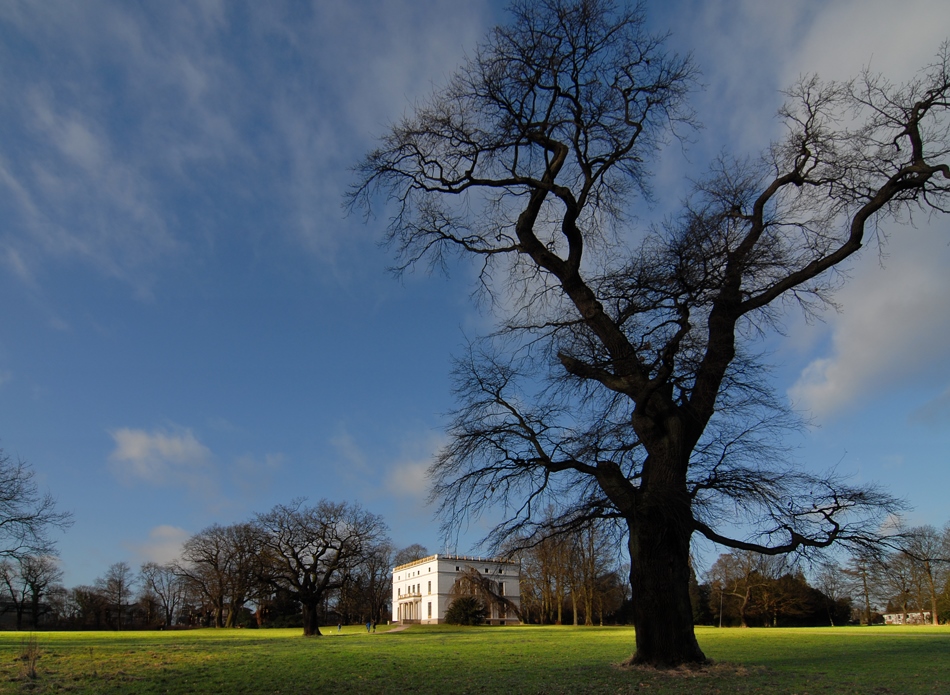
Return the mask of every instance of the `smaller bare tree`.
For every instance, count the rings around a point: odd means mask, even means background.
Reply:
[[[121,630],[123,615],[131,597],[134,580],[132,569],[126,562],[119,562],[111,565],[105,575],[96,579],[96,586],[106,603],[107,609],[114,617],[114,625],[116,630]]]
[[[901,551],[908,559],[915,584],[919,586],[922,595],[918,601],[921,611],[926,603],[930,605],[932,625],[938,625],[938,596],[943,585],[950,576],[947,571],[950,566],[950,550],[947,546],[946,539],[948,532],[941,533],[931,524],[912,528],[904,533],[905,540]]]
[[[17,558],[46,555],[53,551],[54,544],[48,533],[53,529],[66,530],[73,521],[70,513],[57,511],[55,501],[50,493],[41,493],[34,479],[35,474],[28,464],[20,459],[14,460],[0,448],[0,557]]]
[[[48,594],[51,587],[62,579],[63,575],[56,558],[48,555],[28,556],[20,560],[20,573],[23,583],[28,590],[30,605],[31,624],[36,629],[39,625],[39,620],[41,613],[41,599]]]
[[[185,581],[176,570],[175,566],[170,564],[160,564],[153,562],[148,562],[143,564],[140,570],[140,577],[142,585],[155,596],[162,610],[164,627],[172,626],[175,613],[181,605],[185,594]]]

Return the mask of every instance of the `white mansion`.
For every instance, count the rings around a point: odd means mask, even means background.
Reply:
[[[448,607],[457,596],[457,580],[477,572],[481,581],[489,581],[493,593],[509,601],[520,609],[520,564],[501,560],[462,556],[436,554],[394,568],[392,605],[393,621],[399,623],[439,624],[443,622]],[[485,621],[493,624],[518,624],[518,615],[504,606],[495,604],[489,607],[490,612]]]

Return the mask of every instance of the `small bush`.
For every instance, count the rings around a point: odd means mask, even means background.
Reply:
[[[487,612],[480,600],[473,596],[462,596],[454,600],[449,607],[445,615],[445,622],[449,624],[460,625],[478,625],[484,622]]]
[[[40,655],[40,651],[37,639],[35,635],[31,634],[28,638],[23,641],[19,658],[21,662],[21,672],[23,677],[34,681],[37,677],[36,665]]]

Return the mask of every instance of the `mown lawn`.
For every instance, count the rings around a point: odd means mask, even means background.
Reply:
[[[580,693],[796,693],[917,694],[950,693],[950,628],[914,627],[786,629],[698,629],[700,644],[716,665],[702,671],[671,674],[618,668],[632,650],[633,633],[631,628],[517,627],[490,628],[414,627],[401,632],[369,634],[361,627],[346,627],[341,635],[331,627],[324,638],[304,639],[298,630],[210,630],[155,632],[35,633],[40,653],[35,680],[26,677],[22,655],[28,634],[0,632],[0,693],[283,693]]]

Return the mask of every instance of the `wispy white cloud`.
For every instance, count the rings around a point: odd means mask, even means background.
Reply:
[[[419,433],[405,432],[391,451],[379,452],[371,449],[373,441],[354,436],[341,425],[338,432],[329,442],[339,462],[334,467],[337,472],[338,479],[361,488],[363,497],[375,500],[392,497],[404,500],[410,499],[417,505],[425,501],[429,493],[429,484],[426,473],[434,457],[445,441],[444,435],[427,431]]]
[[[830,349],[811,360],[789,391],[790,398],[820,417],[827,417],[906,384],[946,383],[945,357],[950,347],[950,317],[944,308],[950,292],[950,277],[946,272],[950,258],[946,241],[946,224],[921,216],[916,227],[891,228],[882,269],[871,248],[853,265],[849,281],[838,295],[843,311],[826,315]],[[950,6],[938,0],[917,0],[899,7],[880,0],[842,0],[814,5],[806,32],[802,32],[797,52],[790,54],[779,74],[788,83],[801,74],[814,72],[827,79],[845,80],[856,75],[866,66],[896,82],[907,80],[933,59],[950,23]]]
[[[399,461],[388,470],[385,482],[385,490],[391,494],[403,498],[425,499],[428,494],[428,483],[427,472],[431,464],[431,460]]]
[[[126,548],[142,563],[147,562],[155,562],[161,564],[169,563],[180,558],[182,546],[193,535],[181,527],[170,525],[160,525],[150,529],[147,540],[140,542],[129,542],[125,543]]]
[[[109,457],[113,471],[120,480],[127,483],[143,483],[160,486],[183,486],[196,493],[206,493],[216,488],[211,451],[195,437],[191,430],[182,428],[150,431],[128,428],[121,428],[110,432],[116,446]]]
[[[341,425],[337,433],[331,438],[330,443],[343,463],[347,476],[363,477],[370,472],[369,457],[353,435]]]
[[[284,459],[283,453],[268,453],[262,457],[246,454],[236,458],[230,470],[230,474],[233,486],[242,492],[246,497],[253,498],[268,490],[271,486],[274,478],[282,470]]]
[[[487,3],[450,4],[436,0],[359,3],[200,3],[173,1],[143,6],[91,0],[80,8],[69,2],[7,3],[0,7],[0,19],[15,28],[22,42],[38,50],[12,54],[0,80],[3,93],[18,95],[0,108],[0,211],[7,221],[0,237],[18,255],[4,259],[22,277],[34,277],[52,261],[85,263],[148,296],[172,261],[195,256],[236,226],[249,239],[273,233],[313,251],[316,261],[333,268],[339,246],[370,234],[361,224],[344,224],[340,199],[349,181],[349,168],[384,126],[460,60],[463,48],[484,34]],[[246,220],[256,214],[269,221],[262,227]]]
[[[806,5],[810,18],[807,29],[800,34],[794,54],[785,63],[785,75],[789,82],[802,73],[817,73],[826,79],[844,80],[854,76],[864,67],[885,74],[894,81],[906,80],[934,58],[941,42],[947,39],[947,27],[950,22],[950,6],[942,0],[909,0],[899,5],[887,0],[837,0]]]
[[[934,228],[913,229],[905,228],[892,233],[883,267],[867,257],[860,259],[860,270],[838,294],[843,311],[828,317],[828,329],[831,335],[830,352],[812,359],[788,393],[793,400],[822,418],[906,384],[945,384],[948,370],[945,363],[950,344],[950,318],[946,311],[946,301],[950,294],[950,277],[945,270],[950,264],[950,254],[943,230]],[[874,256],[870,249],[864,256]]]
[[[937,396],[931,399],[916,409],[911,415],[911,421],[917,423],[933,427],[938,427],[942,428],[950,423],[950,385]]]
[[[435,457],[446,441],[445,436],[441,434],[425,433],[417,438],[405,441],[401,454],[388,468],[383,483],[383,493],[399,498],[411,500],[418,504],[427,500],[430,492],[430,482],[427,474]]]

